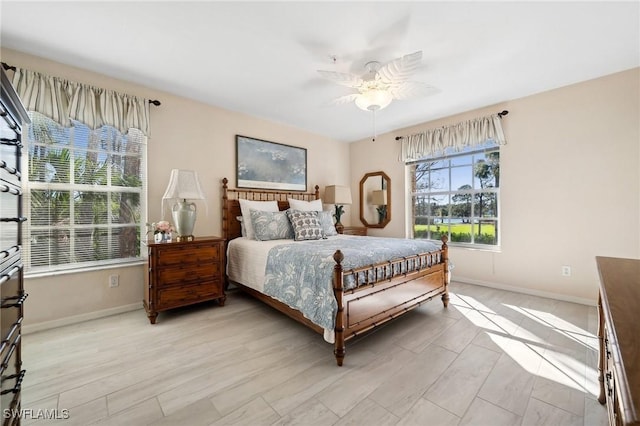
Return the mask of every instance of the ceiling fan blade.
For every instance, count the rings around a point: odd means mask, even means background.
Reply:
[[[333,99],[330,103],[330,105],[334,106],[338,105],[342,105],[354,102],[359,95],[359,94],[355,93],[357,94],[351,94],[343,96]]]
[[[413,99],[433,95],[440,92],[440,90],[433,86],[419,82],[408,81],[400,84],[394,84],[388,89],[394,99],[401,100]]]
[[[405,55],[392,61],[381,67],[378,73],[378,77],[384,84],[392,84],[407,81],[420,64],[422,57],[422,51],[418,51],[411,54]]]
[[[329,71],[318,70],[318,72],[321,76],[338,84],[349,87],[353,88],[357,88],[361,86],[363,81],[360,77],[352,74]]]

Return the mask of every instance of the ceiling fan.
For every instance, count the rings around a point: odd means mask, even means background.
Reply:
[[[333,100],[331,104],[338,105],[354,102],[362,110],[375,111],[385,108],[394,100],[403,100],[426,95],[433,87],[422,83],[408,80],[420,64],[422,57],[422,51],[418,51],[393,60],[382,66],[377,60],[365,63],[366,72],[361,76],[353,74],[330,71],[318,70],[319,75],[334,82],[357,90],[358,93],[349,94]]]
[[[394,100],[403,100],[427,95],[434,87],[426,84],[409,80],[420,64],[422,57],[422,51],[418,51],[393,60],[384,65],[376,61],[370,61],[365,64],[366,72],[361,76],[349,73],[343,73],[331,71],[317,70],[321,76],[338,84],[358,90],[358,92],[335,98],[330,104],[339,105],[354,102],[360,109],[374,112],[374,142],[375,140],[375,112],[386,107]]]

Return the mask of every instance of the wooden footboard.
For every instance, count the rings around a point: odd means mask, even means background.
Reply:
[[[342,263],[344,256],[339,249],[334,255],[335,264],[334,271],[334,292],[338,306],[335,324],[335,342],[334,352],[338,366],[342,366],[345,355],[345,341],[374,328],[415,308],[436,296],[440,295],[444,306],[448,307],[448,255],[447,236],[442,236],[442,250],[436,252],[426,253],[356,269],[343,270]],[[358,276],[373,277],[365,280],[355,288],[345,291],[344,284],[348,278]]]

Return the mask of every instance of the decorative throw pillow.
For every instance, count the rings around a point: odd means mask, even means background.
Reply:
[[[319,220],[317,211],[301,211],[289,209],[286,213],[292,225],[294,233],[294,238],[296,241],[307,240],[316,240],[325,238],[322,225]]]
[[[329,211],[318,211],[318,217],[322,225],[325,236],[334,236],[338,234],[333,221],[333,214]]]
[[[279,211],[277,201],[256,201],[252,200],[240,199],[239,201],[243,218],[243,222],[245,226],[246,237],[251,239],[255,239],[255,237],[251,221],[250,209],[251,210],[268,211],[275,212]]]
[[[282,211],[273,212],[250,210],[252,226],[254,231],[255,240],[263,241],[281,239],[294,239],[293,229],[286,213]]]
[[[323,209],[322,200],[319,199],[311,201],[298,200],[289,198],[288,200],[290,208],[293,210],[304,211],[322,211]]]

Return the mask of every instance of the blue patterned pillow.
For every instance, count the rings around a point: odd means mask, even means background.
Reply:
[[[294,237],[292,227],[286,213],[281,211],[275,212],[271,212],[254,210],[250,210],[251,220],[254,232],[255,239],[258,240],[263,241],[279,239],[291,239]]]
[[[294,238],[296,241],[307,240],[316,240],[325,238],[325,236],[322,225],[318,217],[318,211],[301,211],[288,209],[286,213],[293,228],[294,234]]]
[[[318,211],[318,217],[322,225],[325,236],[334,236],[338,234],[333,221],[333,214],[329,211]]]

